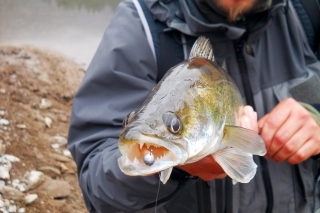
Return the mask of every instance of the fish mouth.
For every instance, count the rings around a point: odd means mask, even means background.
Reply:
[[[128,137],[120,138],[118,145],[120,151],[122,155],[118,160],[119,168],[120,166],[121,171],[128,175],[135,176],[144,176],[160,172],[164,170],[178,165],[183,162],[187,159],[187,154],[185,150],[180,146],[174,142],[159,138],[146,135],[139,133],[139,136],[134,138],[128,139]],[[151,153],[153,157],[154,161],[152,164],[147,165],[144,159],[145,155]]]

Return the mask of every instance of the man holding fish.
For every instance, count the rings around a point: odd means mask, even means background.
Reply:
[[[68,146],[78,167],[79,181],[87,207],[90,212],[235,212],[289,212],[306,213],[320,211],[320,177],[318,173],[320,148],[320,79],[320,64],[307,38],[294,7],[298,1],[274,0],[127,0],[119,5],[75,97],[70,126]],[[162,63],[171,60],[176,52],[181,55],[164,76],[160,76]],[[163,37],[174,42],[171,46],[162,45]]]

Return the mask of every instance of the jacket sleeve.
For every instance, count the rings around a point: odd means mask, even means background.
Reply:
[[[106,212],[133,211],[142,209],[155,202],[159,183],[158,175],[147,177],[133,177],[127,176],[120,171],[117,160],[120,156],[118,148],[118,136],[122,128],[122,121],[127,114],[140,106],[156,83],[157,76],[155,59],[154,59],[137,12],[131,1],[125,1],[118,6],[93,59],[77,92],[74,99],[68,138],[68,147],[77,165],[80,186],[82,190],[86,205],[90,212]],[[170,196],[179,188],[179,182],[171,179],[165,185],[161,184],[158,199],[158,203]]]

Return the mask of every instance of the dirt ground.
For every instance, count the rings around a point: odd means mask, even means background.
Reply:
[[[7,154],[15,156],[19,158],[20,162],[12,163],[12,168],[10,171],[10,179],[2,180],[7,185],[11,185],[14,179],[24,180],[27,173],[33,170],[41,170],[45,171],[44,167],[49,167],[56,173],[50,177],[54,180],[61,180],[67,182],[70,186],[70,192],[60,197],[42,191],[40,187],[23,192],[24,195],[33,193],[38,194],[38,198],[31,204],[27,204],[22,200],[10,200],[10,203],[15,205],[19,208],[25,208],[26,213],[63,212],[74,213],[87,212],[82,199],[82,195],[78,185],[76,170],[76,166],[67,152],[66,141],[73,97],[81,81],[84,74],[84,69],[69,59],[59,54],[48,51],[25,46],[21,47],[5,46],[0,46],[0,118],[3,122],[0,126],[0,155]]]

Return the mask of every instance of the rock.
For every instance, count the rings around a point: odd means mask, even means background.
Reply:
[[[11,213],[11,212],[14,213],[16,212],[17,207],[14,205],[10,205],[7,210],[7,211]]]
[[[0,199],[0,208],[1,208],[5,206],[4,202]]]
[[[60,145],[56,143],[55,144],[51,144],[51,147],[54,149],[59,149],[60,147]]]
[[[69,168],[64,164],[62,163],[59,165],[62,172],[65,172],[69,170]]]
[[[18,211],[18,213],[25,213],[26,212],[25,208],[19,208]]]
[[[20,159],[12,155],[5,154],[5,155],[0,156],[0,179],[4,179],[6,180],[10,179],[10,176],[9,171],[11,170],[12,166],[11,162],[16,162],[20,161]]]
[[[0,186],[0,190],[3,197],[4,198],[10,200],[20,201],[23,200],[24,194],[18,190],[12,187],[6,186]]]
[[[6,113],[6,111],[4,110],[0,110],[0,116],[4,116]]]
[[[29,205],[33,203],[37,198],[38,200],[38,195],[36,194],[30,194],[24,197],[25,201],[26,204]]]
[[[17,124],[16,127],[20,129],[26,129],[28,127],[24,124]]]
[[[69,183],[65,181],[61,180],[56,180],[49,178],[51,179],[47,179],[44,184],[39,187],[38,190],[39,193],[45,193],[56,199],[58,199],[65,198],[69,196],[71,191],[71,187]]]
[[[4,119],[0,119],[0,125],[5,125],[6,126],[10,124],[10,122],[8,120]]]
[[[10,169],[6,167],[0,165],[0,179],[6,180],[10,179],[10,172],[9,174]]]
[[[66,204],[66,199],[58,199],[56,200],[54,199],[49,201],[50,205],[60,208]]]
[[[0,155],[1,155],[5,154],[6,150],[6,145],[2,143],[0,143]]]
[[[69,157],[67,158],[71,158],[72,157],[71,152],[67,149],[66,149],[62,151],[64,156]]]
[[[40,102],[39,107],[41,109],[47,109],[51,107],[52,106],[52,102],[51,101],[46,99],[47,98],[42,98]]]
[[[39,168],[40,171],[52,178],[56,178],[56,177],[61,175],[61,173],[59,169],[52,167],[48,166],[44,166],[44,167]]]
[[[27,185],[23,182],[19,181],[21,180],[15,179],[13,180],[12,181],[11,185],[15,188],[22,192],[25,192],[27,189]]]
[[[46,126],[46,127],[50,128],[52,124],[52,119],[49,117],[44,117],[44,122]]]
[[[67,138],[63,136],[55,135],[57,136],[54,136],[55,143],[59,144],[61,146],[65,146],[67,143]]]
[[[9,154],[6,154],[2,156],[2,158],[11,162],[20,162],[20,159],[19,158]]]
[[[6,167],[7,166],[0,165],[0,179],[2,179],[6,180],[10,179],[10,173],[9,175],[10,168]]]
[[[45,180],[45,176],[42,172],[33,170],[33,171],[30,172],[26,174],[26,178],[28,190],[34,189],[41,185]]]
[[[53,153],[52,152],[49,156],[53,159],[58,160],[56,161],[67,162],[71,161],[71,159],[62,155]]]

